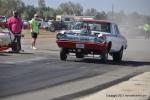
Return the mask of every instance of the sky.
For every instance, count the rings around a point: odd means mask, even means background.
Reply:
[[[141,14],[143,14],[150,15],[150,0],[45,0],[47,6],[49,6],[53,8],[57,8],[59,5],[59,4],[70,1],[74,3],[80,3],[83,7],[84,9],[93,8],[97,9],[99,11],[111,11],[112,7],[113,4],[114,6],[114,11],[118,12],[122,10],[123,10],[127,13],[135,12],[135,11]],[[37,6],[38,4],[38,0],[21,0],[25,2],[25,4],[28,4]]]

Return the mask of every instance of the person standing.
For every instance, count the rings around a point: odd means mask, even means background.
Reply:
[[[13,11],[13,16],[9,18],[7,22],[9,31],[11,31],[12,32],[14,36],[14,40],[12,40],[12,52],[20,53],[18,52],[21,51],[21,34],[23,25],[23,21],[22,20],[19,16],[19,15],[18,11]]]
[[[30,21],[31,30],[32,42],[32,49],[36,50],[37,48],[35,46],[37,37],[39,33],[39,28],[38,21],[37,21],[39,16],[37,15],[39,14],[34,14],[34,18]]]
[[[145,39],[149,39],[150,37],[150,23],[148,23],[144,25],[145,37]]]

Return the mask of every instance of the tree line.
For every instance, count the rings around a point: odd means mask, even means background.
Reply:
[[[57,15],[66,15],[83,16],[95,16],[100,19],[105,19],[107,18],[107,14],[104,11],[100,12],[95,9],[96,8],[91,8],[84,11],[82,5],[78,3],[74,3],[70,1],[68,2],[62,3],[55,9],[48,6],[46,6],[45,0],[38,0],[38,6],[36,7],[32,5],[25,5],[25,3],[21,0],[0,0],[0,15],[4,15],[9,17],[10,16],[12,15],[12,11],[14,10],[18,10],[18,13],[19,11],[21,17],[24,19],[28,20],[32,18],[33,14],[37,12],[41,15],[39,16],[45,19],[49,19],[51,17],[55,17]]]
[[[136,12],[131,13],[127,14],[123,11],[118,12],[114,12],[113,16],[112,17],[112,12],[99,11],[96,9],[95,8],[83,9],[83,7],[82,5],[78,3],[74,3],[70,1],[68,2],[62,3],[56,8],[55,9],[51,7],[47,6],[45,0],[38,0],[38,6],[29,5],[25,5],[25,3],[21,0],[0,0],[0,15],[3,15],[8,17],[12,15],[12,11],[17,9],[20,12],[20,16],[24,19],[28,20],[32,19],[33,16],[37,11],[40,15],[40,17],[46,19],[44,20],[49,20],[51,18],[55,18],[56,15],[66,15],[83,16],[94,16],[99,19],[109,19],[113,18],[117,23],[123,24],[136,25],[143,24],[149,21],[150,21],[150,16],[146,15],[142,15]]]

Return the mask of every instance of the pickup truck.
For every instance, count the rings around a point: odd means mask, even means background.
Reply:
[[[109,21],[105,20],[87,19],[83,19],[75,23],[71,30],[62,31],[58,32],[56,36],[57,40],[56,41],[59,47],[61,48],[60,53],[60,59],[64,61],[65,60],[67,59],[67,55],[68,55],[71,53],[75,53],[76,58],[84,58],[86,54],[87,55],[89,54],[96,55],[100,55],[101,61],[104,63],[106,63],[108,59],[108,54],[112,55],[113,61],[117,61],[117,62],[122,60],[123,52],[127,47],[127,41],[124,36],[120,33],[119,29],[116,23]]]
[[[67,29],[67,25],[62,21],[48,21],[48,24],[45,29],[47,30],[45,31],[55,32],[57,30],[63,30]]]

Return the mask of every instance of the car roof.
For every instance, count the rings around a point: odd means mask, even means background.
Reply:
[[[109,20],[105,20],[93,19],[82,19],[79,21],[82,21],[92,22],[101,23],[113,23],[113,22]]]

